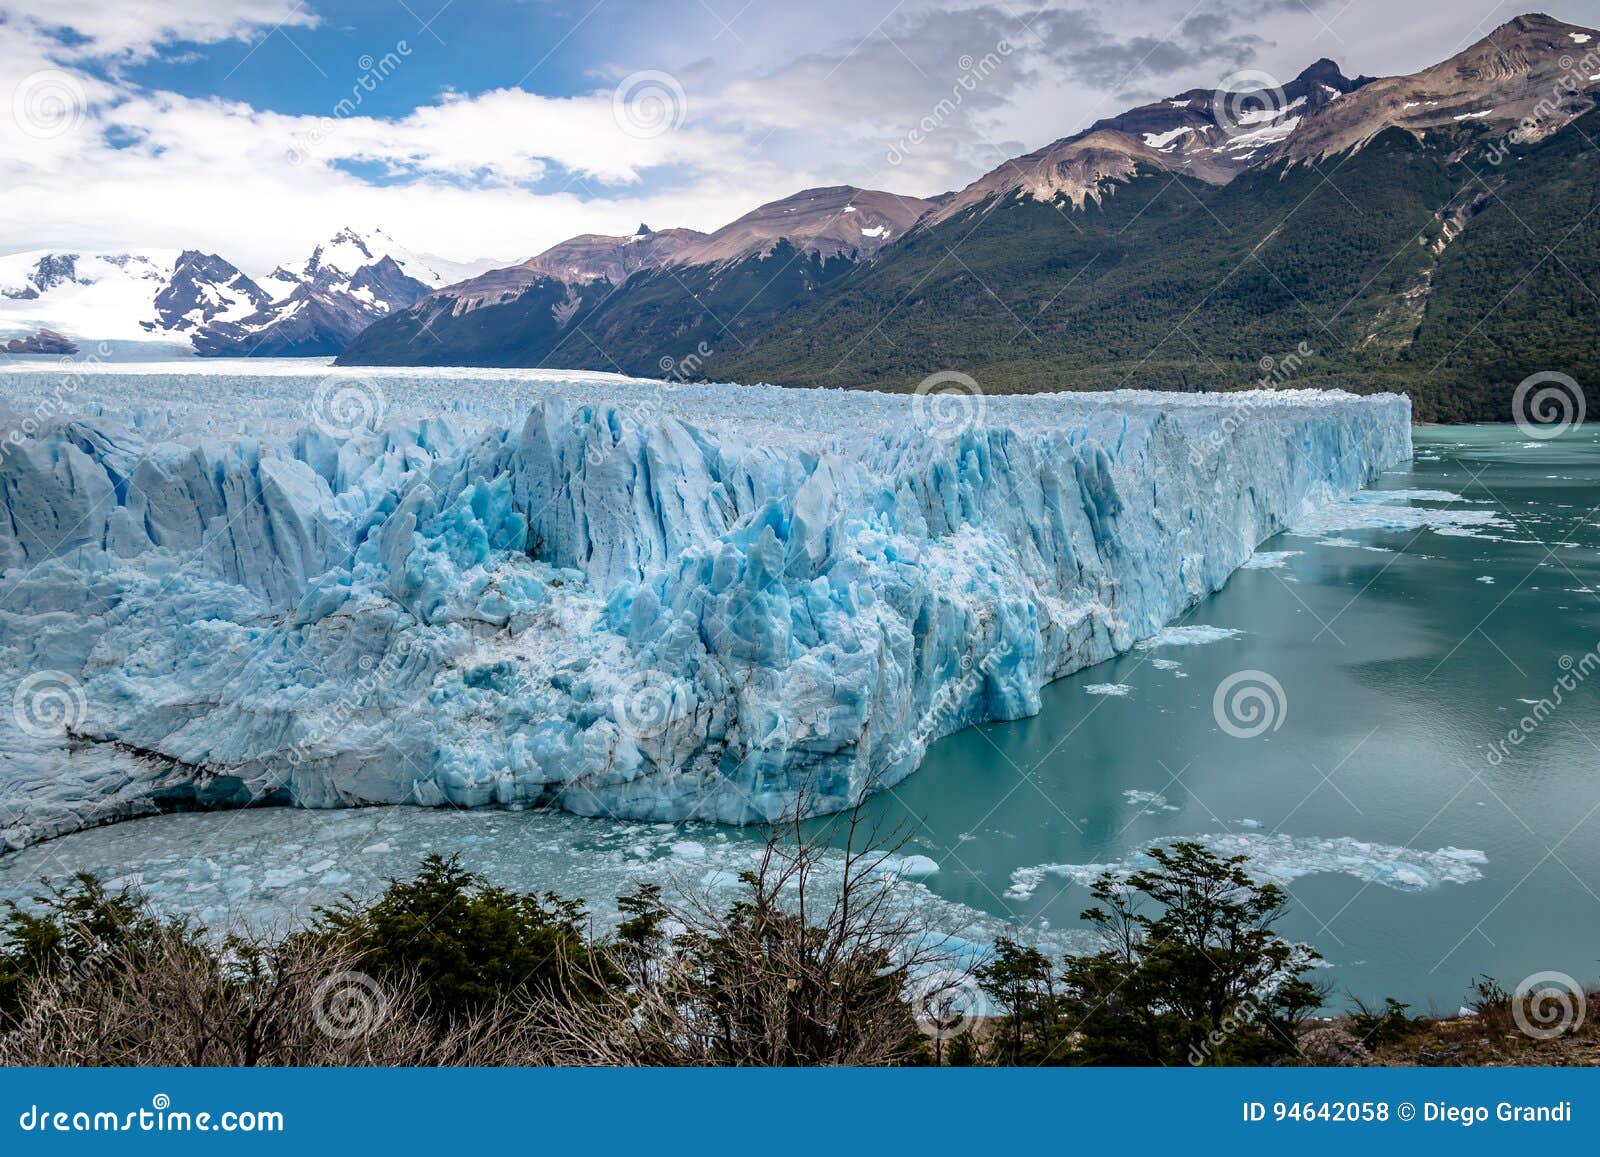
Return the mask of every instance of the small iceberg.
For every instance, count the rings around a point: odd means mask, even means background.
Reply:
[[[1488,862],[1483,851],[1446,847],[1431,852],[1363,841],[1350,837],[1309,837],[1251,832],[1196,835],[1185,839],[1201,844],[1220,857],[1247,856],[1246,871],[1259,882],[1284,886],[1301,877],[1316,874],[1341,874],[1399,891],[1422,892],[1446,883],[1465,884],[1482,878],[1481,866]],[[1012,899],[1029,899],[1048,876],[1087,886],[1106,873],[1118,878],[1152,866],[1155,862],[1142,850],[1115,862],[1078,864],[1062,863],[1036,865],[1015,869],[1005,895]]]

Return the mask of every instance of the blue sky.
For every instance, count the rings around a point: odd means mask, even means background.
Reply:
[[[1482,0],[814,0],[162,0],[0,0],[0,76],[13,116],[0,122],[0,181],[8,191],[0,249],[196,247],[218,252],[253,272],[297,258],[339,226],[380,227],[409,247],[453,260],[519,260],[577,232],[629,232],[640,222],[713,228],[760,203],[812,185],[850,183],[924,196],[961,186],[1001,162],[1133,104],[1219,81],[1244,66],[1286,79],[1319,56],[1333,56],[1349,74],[1410,71],[1446,57],[1525,8]],[[895,148],[976,70],[983,74],[913,150]],[[1573,23],[1600,24],[1600,0],[1551,0],[1543,9]]]

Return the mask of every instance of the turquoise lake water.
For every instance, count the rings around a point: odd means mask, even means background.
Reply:
[[[1244,570],[1182,621],[1245,632],[1207,645],[1136,651],[1046,687],[1042,713],[1026,721],[971,729],[937,744],[922,769],[877,806],[918,824],[942,870],[935,886],[946,896],[1028,920],[1071,921],[1088,901],[1083,885],[1049,873],[1026,900],[1006,897],[1018,865],[1117,862],[1151,840],[1229,832],[1305,865],[1352,856],[1344,838],[1427,852],[1453,848],[1482,852],[1485,863],[1458,862],[1482,878],[1415,888],[1403,865],[1388,884],[1338,871],[1315,872],[1286,883],[1294,904],[1281,928],[1324,952],[1340,991],[1401,997],[1421,1008],[1455,1011],[1475,974],[1494,974],[1509,987],[1529,973],[1553,969],[1591,980],[1600,967],[1600,672],[1583,684],[1584,658],[1600,641],[1600,440],[1586,428],[1549,442],[1531,441],[1514,427],[1418,428],[1413,468],[1384,476],[1377,490],[1443,490],[1476,502],[1411,502],[1413,509],[1487,511],[1504,526],[1340,530],[1318,537],[1279,535],[1263,551],[1301,551],[1276,569]],[[1212,702],[1220,682],[1246,669],[1266,673],[1283,688],[1274,731],[1238,739],[1218,726]],[[1563,675],[1579,685],[1516,746],[1506,736]],[[1094,696],[1086,686],[1129,686],[1125,696]]]
[[[1334,1005],[1393,994],[1422,1010],[1453,1012],[1480,972],[1511,986],[1533,972],[1556,970],[1590,981],[1600,972],[1600,474],[1600,440],[1590,427],[1539,442],[1512,427],[1418,428],[1414,465],[1383,476],[1374,495],[1337,507],[1304,533],[1278,536],[1220,592],[1180,620],[1190,643],[1139,649],[1046,687],[1037,717],[971,729],[936,743],[920,771],[869,805],[870,815],[940,867],[922,881],[933,916],[980,935],[1003,929],[1071,935],[1096,865],[1123,863],[1155,841],[1204,836],[1215,848],[1248,853],[1293,899],[1281,931],[1315,945],[1327,958]],[[751,833],[698,826],[620,824],[541,814],[430,812],[388,808],[349,813],[269,811],[160,817],[72,835],[0,859],[0,896],[24,894],[35,877],[83,868],[143,883],[162,904],[214,918],[247,907],[288,920],[345,889],[369,890],[428,851],[461,851],[465,862],[515,886],[553,888],[602,905],[631,879],[682,874],[715,883],[748,852]]]

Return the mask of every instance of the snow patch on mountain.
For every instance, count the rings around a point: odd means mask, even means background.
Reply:
[[[0,335],[10,336],[48,328],[82,340],[137,341],[159,336],[156,297],[170,282],[181,254],[178,250],[151,249],[119,253],[68,252],[39,250],[0,256]]]

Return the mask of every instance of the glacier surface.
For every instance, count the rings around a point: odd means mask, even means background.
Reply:
[[[1178,396],[1143,392],[948,398],[662,382],[532,371],[335,371],[314,363],[207,363],[204,367],[86,366],[0,370],[0,692],[12,701],[0,766],[0,847],[16,846],[121,816],[185,807],[274,802],[321,808],[377,803],[554,808],[640,820],[751,823],[792,810],[833,811],[912,772],[931,741],[970,724],[1037,713],[1041,685],[1130,648],[1219,587],[1268,537],[1411,455],[1408,400],[1320,391]]]

